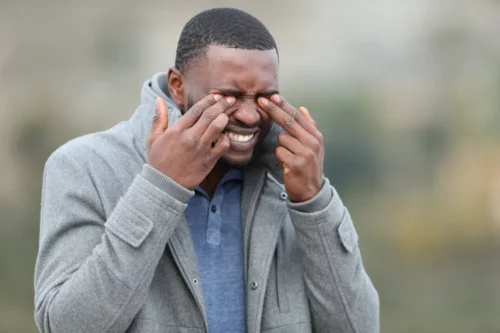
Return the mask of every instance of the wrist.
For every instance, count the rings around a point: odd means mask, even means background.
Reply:
[[[288,206],[292,209],[301,212],[306,213],[310,213],[320,211],[325,208],[332,199],[334,195],[331,187],[329,183],[328,179],[324,178],[322,186],[318,193],[310,199],[305,201],[299,202],[294,202],[289,199]]]
[[[187,188],[180,184],[170,177],[161,171],[149,164],[145,164],[142,171],[142,176],[152,184],[164,192],[170,195],[176,199],[184,203],[191,197],[194,195],[193,191]]]

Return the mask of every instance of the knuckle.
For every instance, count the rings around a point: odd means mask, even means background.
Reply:
[[[197,139],[193,133],[189,131],[185,132],[187,133],[184,133],[182,142],[190,146],[193,146],[197,141]]]
[[[285,126],[291,126],[294,122],[295,120],[294,119],[291,115],[287,114],[283,117],[283,122]]]
[[[314,152],[316,152],[320,151],[321,147],[321,145],[319,141],[317,140],[313,140],[311,144],[311,146]]]
[[[208,153],[203,159],[200,165],[201,169],[205,171],[211,169],[211,163],[212,159],[210,155]]]
[[[284,143],[287,139],[288,134],[284,133],[280,133],[278,136],[278,143],[280,143],[280,144]]]
[[[193,106],[191,109],[190,113],[192,117],[196,119],[202,116],[203,110],[199,107],[197,106]]]
[[[316,155],[316,154],[313,150],[309,149],[306,149],[304,154],[307,160],[307,161],[311,161]]]
[[[322,133],[320,132],[318,132],[317,137],[318,141],[321,147],[324,143],[324,137]]]
[[[291,170],[295,173],[297,173],[298,170],[300,170],[300,166],[297,158],[295,158],[290,161],[289,160],[286,164],[290,170]]]
[[[202,110],[203,110],[217,103],[216,102],[214,95],[207,95],[201,100],[192,107],[196,107]]]
[[[160,115],[158,111],[157,110],[153,118],[153,124],[155,124],[159,121]]]
[[[222,99],[218,101],[218,103],[209,108],[204,114],[205,114],[209,115],[207,119],[211,121],[215,120],[219,115],[223,113],[226,108],[222,103],[223,97]]]
[[[281,108],[282,107],[286,105],[286,103],[284,99],[282,98],[280,98],[278,102],[275,103],[277,106]]]
[[[277,107],[276,104],[275,104],[271,102],[269,102],[266,106],[267,110],[271,112],[275,111]]]
[[[177,136],[178,135],[182,132],[181,131],[178,126],[173,126],[169,128],[168,128],[166,132],[168,131],[169,134]]]
[[[202,117],[206,119],[207,121],[212,122],[217,118],[217,114],[216,114],[213,112],[207,112],[203,113]]]
[[[300,112],[298,110],[294,109],[293,110],[291,114],[291,116],[295,119],[299,119],[301,116]]]

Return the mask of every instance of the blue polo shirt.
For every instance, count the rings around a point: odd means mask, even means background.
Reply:
[[[213,197],[210,199],[206,192],[199,187],[195,189],[195,195],[189,199],[185,214],[193,241],[201,280],[201,284],[208,321],[209,333],[246,333],[245,279],[244,273],[243,234],[241,228],[241,202],[242,170],[233,169],[226,173],[218,185]]]

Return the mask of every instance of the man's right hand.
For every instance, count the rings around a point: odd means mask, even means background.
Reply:
[[[228,122],[228,116],[224,112],[236,102],[234,97],[223,97],[217,94],[211,94],[202,99],[192,107],[177,121],[170,127],[168,127],[168,110],[163,99],[158,97],[156,113],[147,143],[148,159],[148,164],[160,171],[185,188],[192,190],[198,186],[213,168],[221,156],[229,149],[230,145],[228,137],[222,133]]]

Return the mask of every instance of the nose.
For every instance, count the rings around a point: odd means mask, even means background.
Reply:
[[[237,109],[233,114],[234,119],[243,124],[249,127],[253,127],[257,125],[260,121],[261,117],[258,111],[258,106],[256,101],[249,99],[245,99],[240,102],[240,104]]]

